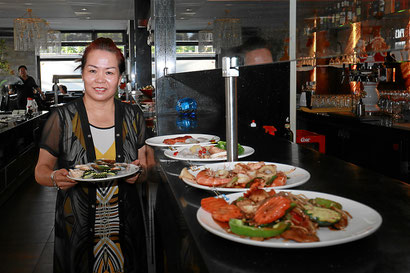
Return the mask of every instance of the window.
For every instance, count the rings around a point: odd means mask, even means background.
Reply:
[[[198,38],[198,32],[189,31],[187,32],[176,32],[176,72],[184,72],[201,70],[216,69],[215,58],[215,53],[213,49],[212,45],[205,46],[200,48]]]
[[[103,33],[97,33],[97,37],[99,38],[100,37],[111,38],[116,44],[120,43],[124,43],[124,33],[119,33],[105,32]]]
[[[75,62],[75,60],[45,60],[40,62],[41,84],[42,91],[51,92],[53,84],[52,80],[54,75],[80,75],[82,71],[78,70],[74,70],[78,67],[79,63]],[[62,84],[66,86],[68,91],[82,91],[84,88],[82,80],[76,80],[60,80],[59,84]]]
[[[62,43],[74,43],[72,42],[79,43],[84,43],[84,42],[88,43],[92,42],[93,38],[92,37],[92,33],[90,32],[62,32],[61,35],[61,39]]]
[[[79,32],[73,31],[61,31],[61,51],[59,54],[53,53],[40,53],[40,69],[41,89],[47,92],[52,90],[53,83],[52,80],[54,75],[74,75],[81,74],[80,70],[75,71],[75,68],[80,64],[74,61],[81,57],[87,45],[98,37],[104,37],[111,38],[122,51],[125,56],[127,44],[126,33],[123,31],[87,31],[89,32],[83,31]],[[60,80],[60,84],[63,84],[67,86],[68,91],[83,91],[83,84],[81,80],[75,79],[71,79],[69,80]]]

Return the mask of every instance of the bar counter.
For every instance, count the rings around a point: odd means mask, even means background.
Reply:
[[[5,112],[0,113],[0,172],[0,204],[7,200],[26,178],[32,176],[37,159],[38,153],[37,143],[41,133],[41,129],[44,122],[48,115],[48,111],[42,111],[32,116],[28,117],[24,115],[11,115],[11,113]]]
[[[247,245],[220,238],[201,227],[196,216],[202,198],[214,196],[213,192],[190,187],[178,178],[179,171],[189,164],[185,162],[170,160],[163,155],[163,150],[155,147],[155,153],[162,179],[158,186],[155,205],[155,237],[157,252],[156,258],[158,271],[177,272],[327,272],[354,272],[402,273],[410,271],[410,213],[410,186],[405,183],[343,161],[334,157],[325,155],[304,147],[264,133],[252,133],[248,132],[240,132],[241,144],[255,148],[255,153],[241,161],[264,161],[288,164],[303,168],[311,174],[310,180],[304,184],[292,189],[312,191],[331,194],[357,201],[370,207],[379,212],[383,219],[381,227],[374,233],[369,236],[356,241],[327,247],[299,249],[267,248]],[[173,126],[161,131],[160,135],[186,133],[200,133],[217,134],[224,140],[225,129],[220,120],[212,125],[208,122],[200,122],[212,118],[199,115],[196,128],[190,131],[182,131]],[[159,124],[174,124],[175,117],[158,117]]]
[[[368,168],[385,175],[399,179],[404,181],[410,184],[410,123],[407,119],[400,122],[394,121],[391,116],[377,114],[358,117],[346,112],[320,113],[297,111],[297,125],[298,129],[303,129],[327,136],[326,137],[326,153],[337,157],[360,166]]]

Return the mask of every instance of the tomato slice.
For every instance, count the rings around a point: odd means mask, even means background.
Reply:
[[[214,211],[212,214],[213,219],[223,222],[229,222],[231,218],[232,219],[242,217],[242,213],[238,207],[234,205],[226,205],[224,206],[223,206]]]
[[[222,198],[209,197],[201,200],[201,207],[206,211],[210,213],[214,213],[213,212],[221,207],[228,205],[230,205]]]
[[[276,224],[271,227],[272,228],[266,227],[258,227],[246,225],[241,219],[232,219],[229,221],[229,225],[232,232],[238,235],[250,237],[260,237],[265,238],[277,236],[279,235],[286,230],[289,226],[289,224],[283,221]]]
[[[277,220],[284,216],[285,213],[287,209],[289,209],[291,205],[291,201],[285,197],[281,196],[274,196],[269,199],[258,208],[255,213],[254,220],[257,224],[261,225],[262,224],[267,224]]]

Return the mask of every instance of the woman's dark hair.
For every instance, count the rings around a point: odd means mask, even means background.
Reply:
[[[89,53],[94,50],[104,50],[115,54],[118,61],[118,65],[120,74],[124,73],[125,71],[125,59],[121,51],[110,38],[107,38],[102,37],[95,39],[92,43],[87,46],[81,59],[78,59],[77,62],[81,62],[81,63],[76,69],[76,70],[80,68],[82,72],[83,68],[84,69]]]

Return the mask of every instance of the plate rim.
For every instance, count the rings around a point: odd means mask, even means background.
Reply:
[[[351,242],[356,241],[371,235],[379,229],[383,222],[383,219],[379,212],[367,205],[354,200],[337,195],[314,191],[302,190],[278,190],[281,191],[288,191],[300,194],[309,194],[316,195],[316,197],[320,197],[332,199],[336,199],[335,201],[341,202],[345,204],[348,203],[351,205],[357,205],[361,206],[359,210],[366,209],[366,214],[373,213],[372,217],[375,217],[376,221],[370,228],[363,229],[358,235],[357,232],[353,236],[349,236],[344,238],[327,241],[312,242],[306,243],[299,243],[291,241],[285,241],[281,238],[274,238],[263,241],[256,241],[245,237],[243,238],[238,235],[227,233],[224,229],[218,230],[214,229],[203,222],[201,217],[208,216],[213,221],[211,215],[200,207],[197,210],[196,217],[199,223],[204,229],[217,236],[228,240],[243,244],[261,247],[272,248],[317,248],[338,245]],[[226,195],[226,197],[231,198],[238,196],[234,200],[243,194],[239,192]],[[347,211],[353,216],[356,213],[352,211]],[[270,240],[279,240],[274,242]],[[343,233],[343,230],[339,231]]]
[[[104,178],[91,178],[87,179],[81,178],[75,178],[68,175],[66,176],[69,178],[75,181],[80,182],[89,182],[96,183],[109,181],[125,177],[129,176],[136,173],[141,170],[140,166],[135,165],[130,163],[127,163],[130,168],[134,168],[134,169],[127,173],[122,174]],[[83,164],[81,165],[95,164],[93,163],[88,163],[87,164]]]
[[[172,152],[172,150],[168,149],[164,151],[164,155],[169,158],[182,161],[201,162],[218,162],[227,160],[227,158],[213,158],[199,159],[178,158],[174,156],[170,155],[167,154],[168,151]],[[255,153],[255,149],[249,146],[243,145],[242,146],[246,151],[246,149],[250,149],[250,153],[245,155],[245,151],[243,155],[238,155],[238,158],[244,158],[251,155]],[[177,147],[176,149],[180,149],[185,148],[187,147],[185,146],[181,147]],[[203,145],[207,145],[209,144],[205,144]]]
[[[266,189],[273,189],[277,190],[282,189],[288,189],[296,187],[304,184],[308,181],[310,180],[311,176],[309,172],[305,169],[296,166],[282,163],[265,161],[264,160],[265,164],[273,164],[277,165],[288,166],[292,168],[296,168],[306,173],[306,177],[305,179],[293,184],[287,184],[283,186],[271,187],[263,188]],[[239,192],[244,192],[248,190],[247,188],[232,188],[214,187],[210,187],[190,182],[183,178],[181,178],[182,181],[188,185],[197,188],[205,190],[212,191],[216,190],[220,192],[232,192],[230,193]],[[242,163],[256,163],[261,161],[234,161],[232,162],[220,162],[208,164],[200,165],[197,166],[199,169],[206,168],[207,165],[231,164]],[[189,172],[189,167],[188,170]]]
[[[189,135],[192,136],[198,136],[196,137],[205,136],[210,136],[211,138],[215,138],[217,143],[220,139],[220,137],[216,135],[206,134],[197,134],[199,133],[190,134],[184,133],[186,134],[174,134],[157,136],[149,138],[145,140],[145,144],[155,147],[172,147],[191,146],[197,144],[208,144],[212,143],[210,141],[206,142],[195,143],[183,144],[178,144],[170,145],[162,143],[152,143],[152,140],[155,139],[159,139],[165,137],[171,138]]]

